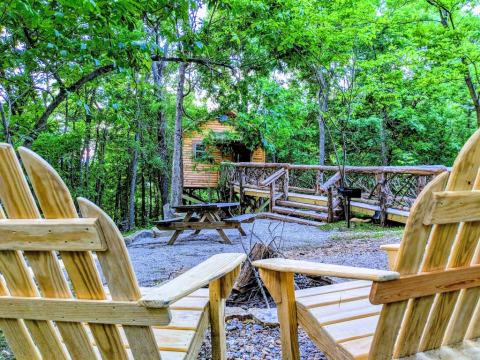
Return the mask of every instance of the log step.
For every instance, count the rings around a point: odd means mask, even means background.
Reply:
[[[281,200],[277,200],[276,202],[279,206],[286,207],[304,209],[320,212],[328,213],[328,208],[329,207],[325,206],[303,203],[293,201]],[[335,209],[334,212],[336,214],[340,213],[343,210],[339,209]]]
[[[263,213],[259,213],[257,218],[276,220],[285,222],[296,223],[304,225],[315,226],[320,226],[326,224],[323,222],[319,222],[305,219],[301,218],[283,215],[276,213],[267,212]]]
[[[273,206],[273,212],[275,212],[286,215],[290,216],[307,218],[322,221],[326,221],[329,219],[328,218],[327,214],[323,213],[322,214],[305,211],[300,210],[298,209],[286,207],[275,206],[274,208]]]

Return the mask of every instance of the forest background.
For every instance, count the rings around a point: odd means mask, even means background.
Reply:
[[[303,164],[337,164],[345,149],[347,163],[353,165],[376,165],[451,164],[461,146],[480,123],[480,2],[452,0],[174,0],[3,0],[0,4],[0,141],[30,147],[48,160],[66,181],[75,196],[84,196],[99,204],[125,229],[144,226],[161,216],[164,203],[179,203],[181,195],[181,136],[208,119],[219,118],[233,111],[237,115],[234,121],[245,143],[252,149],[260,144],[266,148],[269,161]]]

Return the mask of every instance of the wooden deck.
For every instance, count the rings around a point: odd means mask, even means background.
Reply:
[[[300,203],[325,206],[327,205],[327,197],[325,196],[305,194],[289,192],[288,200]],[[378,205],[368,204],[357,201],[351,201],[351,207],[353,212],[369,216],[373,216],[376,211],[380,211],[380,207]],[[409,212],[393,208],[387,208],[387,219],[393,221],[405,224],[409,215]],[[255,189],[246,187],[244,190],[245,195],[255,197],[269,198],[270,194],[268,190]],[[239,193],[239,187],[235,185],[234,190]]]

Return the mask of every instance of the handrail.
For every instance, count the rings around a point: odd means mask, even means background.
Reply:
[[[286,173],[286,170],[283,168],[275,172],[268,177],[259,184],[262,186],[267,186],[269,185],[278,179]]]
[[[415,175],[436,175],[450,170],[450,168],[442,165],[420,165],[418,166],[345,166],[344,171],[347,173],[364,173],[369,174],[392,173],[403,173]],[[291,170],[308,170],[331,171],[338,171],[340,166],[332,165],[306,165],[282,163],[262,163],[240,162],[239,163],[223,162],[236,167],[257,168],[281,168]]]
[[[340,181],[341,177],[341,173],[339,172],[337,172],[323,184],[320,187],[321,191],[326,192],[327,192],[329,188],[339,181]]]

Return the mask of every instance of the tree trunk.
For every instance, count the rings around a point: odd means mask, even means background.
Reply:
[[[183,172],[182,149],[182,134],[183,130],[182,127],[183,109],[184,87],[187,64],[182,62],[179,66],[178,75],[179,75],[176,100],[176,114],[175,121],[174,144],[172,167],[171,198],[172,206],[181,205],[182,201],[183,187]]]
[[[468,68],[465,75],[465,82],[467,86],[475,111],[477,123],[477,127],[480,128],[480,94],[478,93],[477,92],[471,76],[470,74],[470,70]]]
[[[11,136],[9,126],[9,122],[6,116],[4,108],[4,104],[0,102],[0,113],[4,130],[4,134],[5,142],[10,144],[12,143],[11,138]]]
[[[142,226],[145,226],[146,222],[146,188],[144,172],[144,167],[142,167],[141,180],[141,195],[142,193],[141,200],[141,222]]]
[[[135,138],[135,143],[133,151],[132,162],[131,176],[130,183],[129,208],[128,229],[133,229],[135,226],[135,197],[136,183],[137,173],[138,153],[138,149],[137,147],[139,139],[139,130],[136,131]]]
[[[101,130],[102,136],[98,144],[98,167],[101,177],[97,173],[95,186],[96,200],[96,204],[101,207],[102,205],[103,190],[104,188],[103,179],[103,175],[105,171],[104,167],[105,159],[105,153],[107,138],[107,128],[105,127]]]
[[[387,115],[385,111],[383,111],[383,114],[380,125],[380,133],[381,153],[382,166],[387,166],[388,164],[388,153],[387,138],[386,125],[387,119]]]
[[[317,96],[318,106],[319,107],[317,119],[319,128],[319,165],[325,165],[325,115],[328,111],[329,91],[329,87],[323,74],[319,70],[317,73],[320,85]],[[321,184],[324,181],[323,174],[324,173],[320,173],[318,180]]]
[[[168,204],[168,198],[170,190],[169,188],[168,163],[168,151],[166,135],[167,121],[165,113],[164,94],[164,73],[167,62],[163,61],[154,61],[152,64],[152,73],[155,86],[155,92],[157,99],[160,103],[157,113],[157,132],[158,154],[162,164],[158,176],[159,185],[161,193],[162,205]],[[166,57],[168,54],[168,43],[163,48],[163,52]],[[159,43],[159,38],[157,38],[157,43]]]

